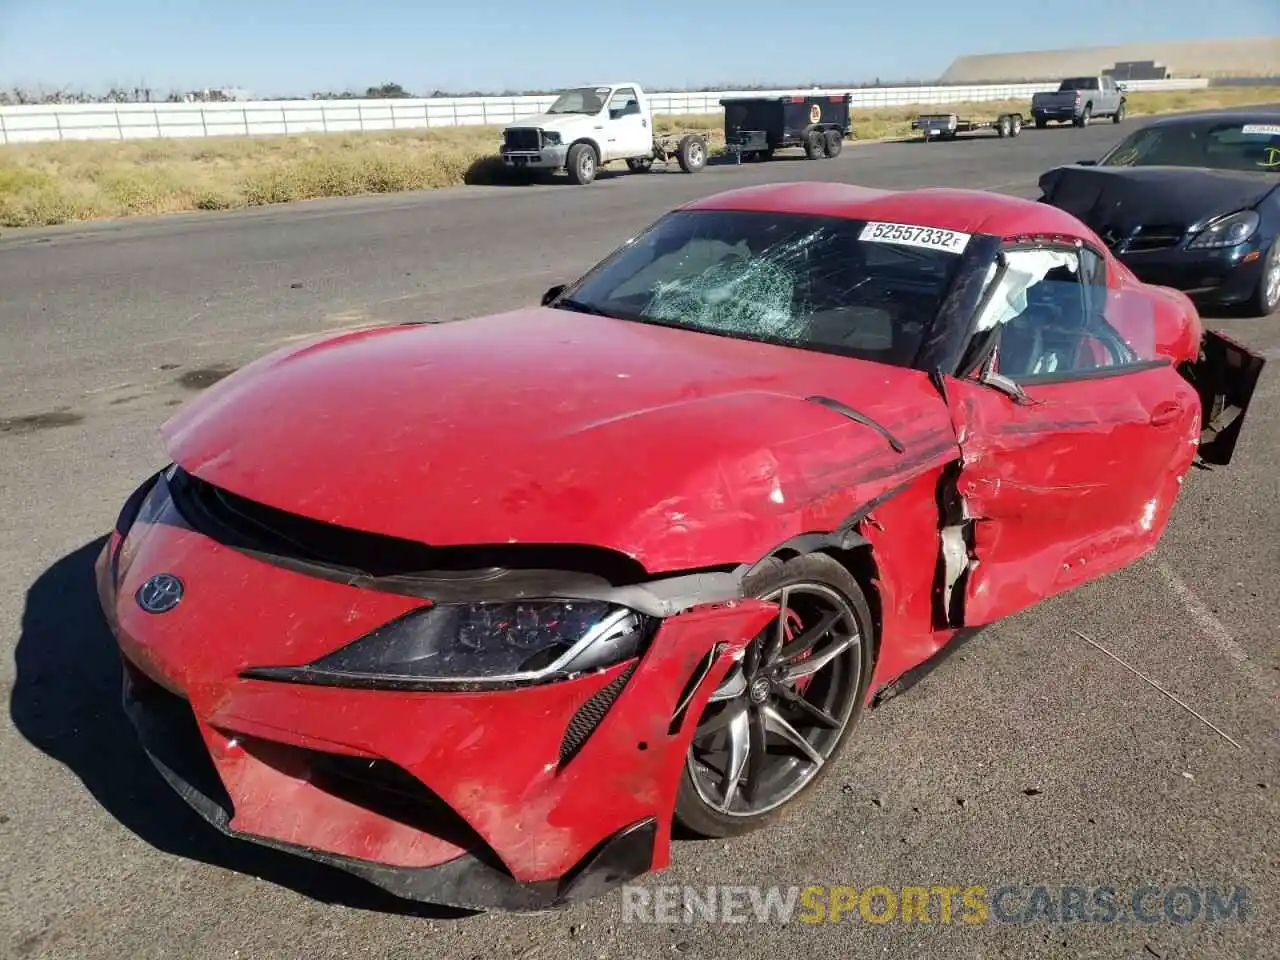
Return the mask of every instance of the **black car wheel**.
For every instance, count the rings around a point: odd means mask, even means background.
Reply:
[[[677,792],[676,819],[686,829],[707,837],[731,837],[764,827],[822,779],[862,714],[873,666],[874,626],[865,596],[854,577],[833,558],[818,553],[772,563],[747,584],[748,595],[779,603],[779,615],[748,645],[742,662],[734,666],[711,697],[696,727]]]
[[[1269,316],[1280,309],[1280,237],[1272,242],[1264,261],[1257,288],[1250,302],[1251,313],[1258,316]]]

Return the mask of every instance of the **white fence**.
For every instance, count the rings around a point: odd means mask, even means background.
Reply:
[[[94,104],[0,106],[0,144],[69,140],[114,140],[224,136],[289,135],[307,133],[380,131],[473,125],[502,125],[546,109],[554,101],[554,96],[410,99],[265,101],[218,103]],[[793,90],[678,93],[662,92],[649,94],[654,113],[673,115],[720,113],[720,98],[798,93],[851,93],[854,110],[906,105],[932,106],[965,101],[1022,100],[1037,92],[1056,89],[1056,82],[971,86],[921,86],[812,91]],[[1188,90],[1208,87],[1208,79],[1128,82],[1128,90]]]

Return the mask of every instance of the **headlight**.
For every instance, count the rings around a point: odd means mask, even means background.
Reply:
[[[1220,248],[1234,246],[1244,242],[1251,238],[1258,228],[1260,221],[1259,215],[1252,210],[1238,212],[1215,220],[1194,237],[1189,245],[1190,249]]]
[[[542,134],[544,143],[550,146],[559,145],[561,142],[561,137],[560,133],[553,131],[543,131]]]
[[[343,685],[380,686],[407,689],[440,685],[490,686],[546,681],[602,669],[639,654],[654,621],[630,609],[598,601],[531,601],[514,603],[451,604],[414,611],[387,624],[327,656],[297,668],[257,668],[245,672],[248,677]]]

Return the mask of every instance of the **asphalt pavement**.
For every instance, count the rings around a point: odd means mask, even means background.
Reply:
[[[889,188],[950,184],[1034,197],[1036,176],[1053,164],[1097,155],[1138,120],[1024,133],[1020,138],[849,146],[838,159],[708,168],[700,174],[605,175],[593,185],[473,188],[2,234],[0,246],[0,636],[8,647],[0,669],[11,703],[0,730],[0,954],[16,957],[401,958],[857,957],[948,958],[1259,958],[1280,956],[1280,655],[1280,318],[1212,321],[1271,357],[1232,466],[1190,473],[1168,532],[1154,555],[1122,572],[983,631],[914,687],[870,714],[832,776],[782,825],[729,843],[678,843],[672,868],[642,885],[708,884],[1019,887],[1003,908],[1025,911],[1034,886],[1114,887],[1123,907],[1136,887],[1153,886],[1154,923],[1124,912],[1113,922],[953,922],[869,923],[856,910],[840,923],[712,923],[701,917],[628,921],[619,894],[556,914],[458,916],[391,900],[342,875],[218,836],[184,806],[146,763],[118,706],[118,673],[92,590],[91,562],[125,495],[164,460],[156,428],[177,406],[223,374],[288,341],[321,331],[385,321],[445,320],[532,303],[549,285],[575,276],[675,204],[734,186],[793,179],[827,179]],[[1169,921],[1159,898],[1176,885],[1246,891],[1245,919]],[[1082,631],[1184,704],[1179,704],[1071,631]]]

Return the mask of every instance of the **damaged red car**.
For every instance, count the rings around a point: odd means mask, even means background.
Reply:
[[[668,864],[673,826],[723,838],[771,823],[823,779],[876,695],[960,635],[1131,563],[1158,543],[1189,467],[1230,461],[1264,360],[1204,326],[1184,294],[1140,283],[1078,219],[1044,204],[948,188],[892,193],[833,183],[794,183],[722,192],[674,210],[537,307],[437,325],[394,325],[319,338],[262,358],[208,389],[162,428],[170,464],[130,496],[97,563],[99,596],[123,657],[124,705],[151,759],[180,795],[223,832],[345,869],[402,897],[469,908],[540,909],[585,899]]]

